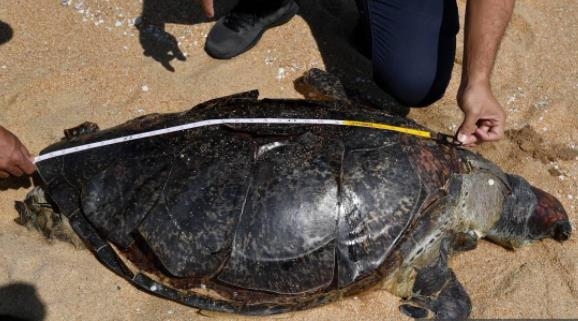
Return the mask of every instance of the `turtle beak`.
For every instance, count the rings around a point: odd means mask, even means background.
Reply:
[[[560,242],[569,239],[572,232],[572,228],[567,214],[561,203],[552,195],[542,190],[532,186],[531,189],[537,197],[537,203],[529,219],[528,224],[530,236],[534,239],[552,238]]]

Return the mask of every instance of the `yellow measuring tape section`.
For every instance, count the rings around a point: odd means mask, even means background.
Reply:
[[[399,132],[412,135],[418,136],[420,137],[432,139],[432,133],[428,131],[421,130],[390,125],[379,123],[360,121],[348,120],[344,120],[344,124],[350,126],[372,128],[381,129]]]

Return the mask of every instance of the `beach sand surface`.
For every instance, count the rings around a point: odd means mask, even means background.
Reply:
[[[356,12],[352,2],[329,0],[303,2],[302,14],[284,25],[267,32],[260,43],[248,53],[234,59],[222,61],[209,58],[203,50],[204,40],[213,23],[202,18],[199,9],[188,0],[163,1],[147,0],[39,0],[33,1],[3,0],[0,9],[3,34],[8,41],[0,45],[0,124],[15,132],[34,154],[60,139],[64,130],[88,120],[106,128],[145,114],[183,111],[205,100],[257,88],[263,97],[301,98],[292,82],[311,67],[329,70],[362,89],[372,91],[370,63],[349,44],[348,38],[354,25]],[[502,45],[493,77],[494,92],[508,113],[506,138],[497,143],[480,146],[475,149],[508,172],[520,175],[559,198],[576,224],[578,202],[578,112],[578,0],[541,1],[518,1],[513,18]],[[38,234],[15,223],[14,201],[23,199],[29,188],[21,181],[0,182],[0,315],[10,315],[33,320],[271,320],[407,320],[398,312],[399,299],[381,290],[374,290],[311,310],[263,318],[245,317],[203,312],[141,292],[100,264],[91,253],[60,242],[49,243]],[[578,318],[578,243],[574,237],[563,244],[548,240],[512,252],[483,240],[476,250],[457,255],[450,264],[472,297],[472,318]],[[460,125],[462,114],[456,106],[455,97],[460,75],[462,44],[460,32],[454,77],[445,97],[430,108],[411,110],[410,117],[435,130],[451,133]],[[164,26],[165,34],[152,29],[141,33],[134,24],[141,15],[147,21]],[[176,43],[186,60],[173,59],[178,55],[158,49],[158,45]],[[235,4],[228,0],[220,1],[216,13],[221,14]],[[458,1],[462,22],[465,2]]]

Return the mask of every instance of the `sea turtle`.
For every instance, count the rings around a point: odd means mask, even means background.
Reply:
[[[432,315],[441,320],[463,320],[471,311],[470,298],[448,265],[448,258],[453,252],[473,249],[483,237],[512,249],[538,239],[551,238],[560,241],[568,239],[572,230],[567,214],[557,198],[531,185],[520,176],[506,174],[494,164],[469,150],[402,133],[369,128],[313,124],[243,124],[228,123],[194,128],[105,146],[44,160],[37,164],[42,184],[30,192],[25,202],[17,204],[23,223],[39,226],[45,233],[70,240],[77,235],[104,265],[136,286],[153,294],[201,309],[256,315],[280,313],[314,307],[377,285],[402,298],[401,311],[417,319]],[[296,99],[258,99],[258,92],[252,91],[205,102],[184,113],[146,115],[106,130],[97,130],[94,125],[84,124],[67,132],[69,137],[43,150],[42,154],[111,139],[200,121],[244,118],[307,119],[354,119],[418,129],[423,128],[408,118],[387,115],[377,109],[350,102],[342,90],[324,92],[342,99],[323,101]],[[312,71],[309,78],[316,78],[323,73]],[[66,233],[68,221],[74,232]]]

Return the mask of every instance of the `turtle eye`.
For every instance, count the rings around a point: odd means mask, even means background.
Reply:
[[[559,241],[563,241],[568,239],[572,231],[572,227],[567,214],[561,203],[552,195],[535,187],[531,187],[532,190],[537,198],[537,204],[528,222],[531,236],[535,239],[539,239],[549,237]]]

